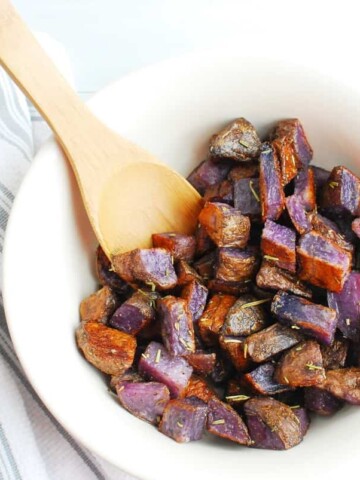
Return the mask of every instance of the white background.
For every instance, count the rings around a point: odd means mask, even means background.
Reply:
[[[330,58],[341,69],[349,69],[349,75],[360,63],[360,2],[352,0],[207,0],[12,0],[32,29],[46,31],[64,44],[69,54],[74,69],[77,88],[82,95],[87,96],[118,77],[141,66],[188,51],[200,48],[235,45],[245,53],[249,44],[256,44],[258,50],[265,55],[269,52],[283,52],[294,57],[307,57],[310,63],[316,64]]]

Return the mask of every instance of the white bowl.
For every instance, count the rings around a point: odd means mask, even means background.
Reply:
[[[4,268],[5,280],[4,298],[8,322],[17,353],[32,384],[46,405],[67,430],[85,445],[119,467],[145,480],[182,480],[197,475],[208,480],[230,480],[238,477],[284,480],[301,478],[336,479],[357,469],[360,440],[360,410],[347,407],[332,419],[316,419],[302,444],[289,451],[277,452],[243,448],[213,439],[181,445],[158,433],[156,429],[132,416],[122,409],[108,392],[103,378],[79,353],[75,345],[74,331],[79,322],[78,307],[82,298],[94,291],[96,282],[93,270],[95,241],[83,209],[73,177],[56,144],[51,140],[37,156],[16,200],[7,231]],[[225,52],[210,52],[183,57],[150,67],[124,78],[105,89],[91,100],[90,105],[101,118],[118,132],[146,148],[186,175],[204,156],[209,136],[235,117],[244,116],[254,123],[262,135],[273,122],[284,117],[300,117],[315,151],[314,163],[329,167],[341,163],[355,169],[360,151],[360,92],[350,90],[323,75],[300,66],[256,58],[245,58]]]

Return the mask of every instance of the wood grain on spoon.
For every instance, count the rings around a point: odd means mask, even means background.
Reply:
[[[198,213],[201,207],[201,198],[192,186],[180,175],[163,164],[148,152],[117,135],[98,120],[83,103],[68,84],[42,49],[8,0],[0,0],[0,63],[39,110],[53,130],[71,165],[76,176],[89,219],[99,242],[109,257],[117,253],[140,247],[150,247],[151,233],[171,231],[189,233],[194,230]]]

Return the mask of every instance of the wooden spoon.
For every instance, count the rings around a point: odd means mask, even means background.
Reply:
[[[42,114],[54,132],[70,163],[77,179],[87,213],[97,238],[109,258],[118,253],[141,247],[150,247],[151,233],[173,231],[189,234],[194,231],[198,214],[201,207],[201,198],[192,186],[179,174],[160,162],[153,156],[141,148],[120,137],[98,120],[83,103],[57,70],[8,0],[0,0],[0,63]]]

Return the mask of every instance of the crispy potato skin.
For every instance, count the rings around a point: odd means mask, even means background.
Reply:
[[[193,375],[190,379],[187,386],[185,393],[185,397],[195,397],[199,398],[207,404],[210,400],[218,397],[214,392],[208,385],[204,379],[195,375]]]
[[[113,313],[117,307],[118,301],[116,296],[113,292],[108,286],[105,286],[93,294],[83,300],[80,305],[80,317],[83,322],[95,322],[106,323],[109,318]]]
[[[218,341],[218,336],[226,316],[229,309],[236,301],[236,296],[217,294],[212,297],[199,321],[199,329],[202,340],[208,345],[216,345]]]
[[[281,178],[283,186],[287,185],[292,179],[296,177],[298,170],[298,163],[295,158],[292,146],[292,142],[290,137],[285,136],[276,138],[272,141],[272,145],[280,161],[281,171]]]
[[[245,356],[244,347],[244,339],[238,338],[228,337],[220,335],[219,339],[219,343],[221,348],[225,353],[237,371],[242,372],[246,371],[250,368],[252,364],[251,360],[249,356]]]
[[[133,362],[136,348],[136,340],[134,336],[130,335],[108,327],[100,323],[94,322],[82,322],[76,331],[76,338],[78,346],[82,351],[86,359],[99,370],[107,374],[114,375],[120,375],[130,368]]]
[[[345,368],[326,371],[326,378],[317,386],[329,392],[336,397],[351,404],[360,405],[360,368],[353,367],[351,368]]]
[[[175,260],[180,260],[191,261],[195,254],[196,242],[194,236],[178,234],[171,232],[169,233],[165,233],[153,234],[152,237],[153,246],[156,248],[162,248],[169,251]]]
[[[345,365],[348,352],[349,342],[345,339],[339,339],[335,338],[333,344],[329,346],[321,345],[321,350],[323,361],[323,365],[326,370],[338,369],[344,367]]]
[[[218,251],[215,275],[217,280],[228,282],[243,282],[254,277],[259,265],[259,259],[256,251],[243,251],[233,248],[219,248]]]
[[[191,267],[188,263],[183,260],[181,260],[177,263],[176,267],[176,271],[178,279],[178,280],[177,284],[180,286],[184,286],[188,284],[194,280],[201,282],[202,280],[200,276],[193,267]]]
[[[245,308],[243,307],[247,304],[258,300],[253,294],[246,294],[238,298],[234,304],[229,310],[222,328],[222,335],[232,335],[238,337],[247,336],[260,330],[266,326],[267,322],[265,311],[261,305],[256,305]]]
[[[259,166],[258,162],[254,161],[255,162],[248,162],[240,164],[238,164],[230,170],[229,174],[228,175],[228,179],[233,182],[243,179],[248,178],[258,177],[259,173]]]

